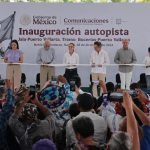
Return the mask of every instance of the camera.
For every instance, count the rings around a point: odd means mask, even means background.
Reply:
[[[111,102],[123,102],[123,93],[116,92],[112,92],[112,93],[107,94],[107,100]],[[133,99],[137,98],[137,91],[133,90],[129,90],[127,91],[132,98]],[[106,98],[106,94],[104,94],[105,96]],[[104,97],[104,96],[103,95],[103,97]]]
[[[29,89],[29,94],[31,97],[31,99],[35,99],[36,93],[36,87],[34,86],[30,86]]]

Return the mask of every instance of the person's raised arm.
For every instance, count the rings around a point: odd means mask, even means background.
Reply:
[[[150,120],[147,115],[143,112],[133,103],[133,107],[134,111],[137,115],[144,125],[146,125],[150,126]]]
[[[27,92],[24,97],[23,101],[21,102],[20,103],[16,108],[14,112],[15,115],[18,116],[21,114],[22,110],[26,104],[27,103],[30,101],[31,97],[30,95],[29,97],[29,92]]]
[[[11,89],[11,85],[10,80],[6,80],[5,82],[6,90],[6,102],[2,108],[2,111],[0,113],[0,121],[1,123],[0,128],[3,129],[4,129],[4,128],[6,125],[7,121],[9,118],[12,112],[14,104],[14,100],[13,93]]]
[[[125,107],[127,118],[127,130],[128,134],[132,137],[132,141],[133,145],[132,150],[140,150],[140,144],[139,140],[138,127],[134,114],[133,109],[133,105],[131,96],[125,91],[123,94],[123,106]]]
[[[137,95],[138,100],[142,103],[143,103],[147,104],[149,101],[148,97],[146,96],[144,92],[140,89],[136,89]]]
[[[38,107],[45,117],[48,115],[49,115],[49,111],[47,107],[46,107],[42,104],[40,103],[37,97],[37,96],[34,97],[36,98],[30,101]]]

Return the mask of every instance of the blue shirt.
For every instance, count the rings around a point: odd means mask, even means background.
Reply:
[[[18,63],[22,54],[23,54],[20,50],[16,49],[18,50],[13,50],[9,49],[5,54],[5,57],[4,58],[8,60],[9,63]]]
[[[139,150],[150,150],[150,126],[145,125],[142,127],[143,131],[143,137],[140,142],[140,145],[141,149]]]
[[[8,89],[6,94],[7,94],[6,100],[7,100],[3,107],[1,112],[0,113],[0,150],[8,150],[7,137],[6,138],[7,130],[8,120],[12,112],[14,104],[14,100],[13,93],[11,89]]]

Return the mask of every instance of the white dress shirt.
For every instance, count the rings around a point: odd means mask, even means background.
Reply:
[[[102,106],[101,104],[100,110],[102,111],[101,114],[102,112],[102,117],[104,118],[106,122],[108,127],[112,133],[117,132],[115,131],[119,131],[119,126],[123,119],[123,117],[118,114],[116,114],[115,107],[114,109],[115,105],[113,102],[110,102],[105,108],[102,103]]]
[[[75,119],[79,117],[84,116],[88,117],[93,121],[94,127],[94,140],[100,143],[104,143],[106,142],[107,130],[107,125],[103,117],[100,116],[94,113],[90,112],[80,112],[80,114],[73,119]],[[72,145],[72,144],[77,142],[77,141],[72,125],[72,120],[69,120],[66,127],[66,138],[67,146]]]
[[[147,66],[150,66],[150,56],[146,56],[144,60],[144,64]],[[146,75],[150,75],[150,67],[149,67],[148,68],[147,67],[145,71]]]
[[[72,55],[71,56],[69,52],[66,52],[63,59],[63,63],[66,64],[70,65],[79,64],[79,55],[75,52],[74,51]],[[76,66],[68,66],[67,69],[71,69],[78,68]]]
[[[107,52],[102,49],[99,53],[94,50],[91,54],[90,64],[92,65],[93,64],[98,65],[109,64],[109,57]],[[94,73],[99,73],[106,74],[106,66],[101,66],[103,67],[94,66],[96,67],[92,67],[91,72]]]

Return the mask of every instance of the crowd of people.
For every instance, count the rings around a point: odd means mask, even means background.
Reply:
[[[10,80],[5,80],[5,86],[0,88],[0,98],[2,102],[0,113],[0,150],[150,150],[150,122],[149,109],[150,104],[148,95],[140,89],[135,88],[136,96],[133,96],[129,91],[118,88],[119,89],[109,88],[102,79],[100,83],[102,90],[102,94],[98,99],[93,97],[91,93],[87,93],[81,90],[81,79],[76,76],[75,91],[70,90],[70,85],[64,76],[60,75],[59,76],[56,84],[51,83],[51,81],[46,82],[41,91],[37,92],[35,96],[30,93],[30,89],[26,87],[21,87],[13,91]],[[121,99],[115,98],[117,99],[112,99],[109,95],[116,92],[122,95]]]
[[[40,90],[31,91],[31,87],[20,86],[21,74],[21,68],[20,63],[23,63],[23,54],[19,49],[19,45],[17,40],[11,40],[10,49],[5,53],[4,60],[7,65],[7,78],[4,84],[0,86],[0,150],[150,150],[150,102],[149,95],[142,90],[139,85],[135,83],[131,86],[131,81],[133,66],[128,64],[134,64],[137,60],[134,51],[128,47],[130,41],[126,39],[122,41],[123,47],[117,51],[114,60],[115,63],[119,64],[119,71],[121,82],[121,86],[116,86],[116,88],[112,82],[105,84],[106,72],[106,68],[105,64],[109,64],[109,57],[107,52],[102,48],[102,44],[99,42],[94,42],[94,50],[91,54],[90,63],[91,67],[92,89],[91,93],[84,92],[81,87],[81,80],[79,76],[76,64],[79,64],[79,56],[75,51],[75,47],[74,43],[71,43],[67,46],[69,51],[65,53],[63,63],[67,65],[64,75],[58,75],[56,83],[52,82],[52,78],[55,74],[55,68],[48,65],[54,63],[55,57],[55,50],[51,46],[50,41],[46,40],[43,47],[38,52],[36,63],[41,64],[40,73]],[[149,87],[149,77],[150,72],[149,68],[150,64],[150,55],[143,60],[146,66],[147,87]],[[100,96],[98,96],[97,86],[100,90]],[[150,49],[148,49],[149,55],[150,53]],[[74,82],[72,85],[72,79]]]

